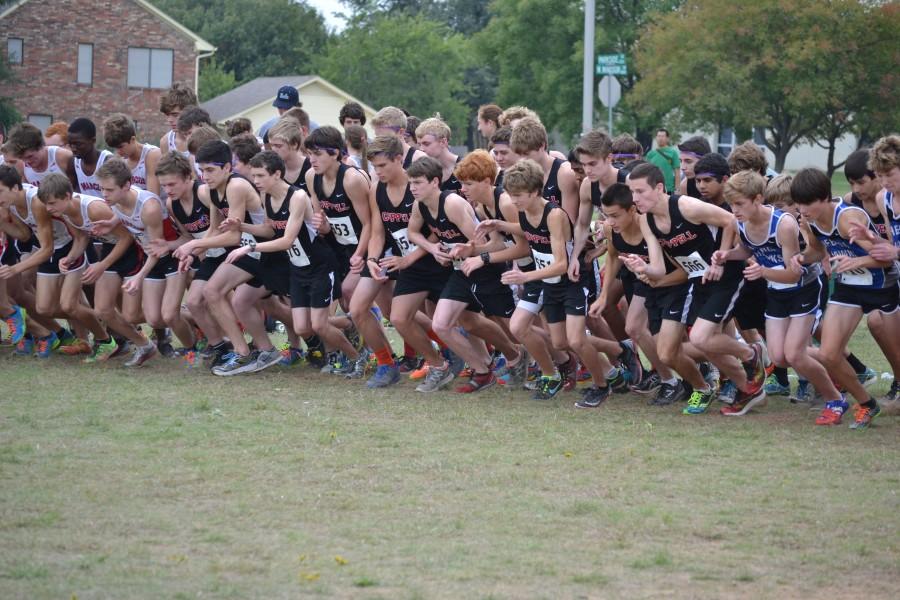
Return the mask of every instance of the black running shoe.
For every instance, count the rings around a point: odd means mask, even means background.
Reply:
[[[575,407],[580,408],[595,408],[601,405],[610,395],[610,390],[609,386],[601,388],[593,386],[584,390],[581,400],[575,403]]]
[[[664,406],[683,401],[688,397],[688,392],[680,380],[673,384],[661,382],[659,388],[655,397],[648,402],[648,404],[658,406]]]
[[[645,373],[644,377],[640,384],[631,386],[631,390],[636,393],[644,395],[653,393],[657,391],[661,385],[661,379],[656,371],[650,371]]]

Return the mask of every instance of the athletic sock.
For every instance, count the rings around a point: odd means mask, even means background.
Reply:
[[[385,347],[374,352],[377,362],[379,366],[389,365],[393,365],[394,363],[392,352],[390,347]]]
[[[861,374],[866,372],[867,366],[860,361],[852,352],[847,356],[847,360],[851,366],[854,370],[856,374]]]
[[[783,386],[789,386],[788,372],[786,367],[775,367],[774,374],[779,384]]]
[[[446,344],[442,341],[432,329],[428,329],[427,332],[428,337],[433,341],[438,344],[439,348],[443,350],[447,348]]]
[[[404,341],[404,357],[409,358],[415,358],[417,353],[413,347]]]
[[[307,347],[308,351],[322,350],[322,343],[320,338],[316,335],[313,335],[306,338],[302,338]]]
[[[861,406],[866,407],[864,408],[874,409],[877,407],[877,403],[875,399],[874,398],[870,396],[869,400],[865,403],[861,403]]]

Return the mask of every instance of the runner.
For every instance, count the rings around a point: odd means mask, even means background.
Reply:
[[[820,300],[823,294],[822,268],[818,262],[803,267],[801,250],[806,244],[797,221],[792,215],[763,204],[766,181],[758,172],[748,170],[737,173],[725,183],[724,194],[739,223],[740,245],[728,252],[717,251],[713,258],[714,262],[721,264],[728,260],[750,260],[744,271],[745,279],[766,281],[765,316],[765,328],[770,356],[775,364],[782,367],[791,366],[802,376],[812,383],[816,390],[829,402],[842,402],[843,398],[832,382],[823,366],[807,353],[811,334],[821,314]],[[747,405],[738,411],[723,407],[723,415],[738,416],[746,413]]]
[[[159,144],[161,155],[165,156],[169,151],[177,151],[187,155],[187,138],[178,129],[178,121],[181,114],[187,107],[198,105],[198,99],[193,89],[184,83],[175,83],[159,98],[160,111],[165,117],[170,129],[160,140]]]
[[[371,121],[371,125],[376,136],[389,135],[397,136],[403,145],[404,157],[402,167],[406,169],[416,160],[427,156],[424,152],[411,146],[406,138],[409,133],[415,134],[415,128],[410,126],[408,118],[399,108],[388,106],[378,111]],[[412,140],[417,143],[417,139]]]
[[[233,289],[235,301],[240,302],[243,295],[257,293],[249,286],[243,286],[259,275],[259,253],[251,252],[230,263],[224,263],[224,256],[207,257],[203,260],[195,278],[206,283],[192,287],[186,303],[190,311],[208,337],[211,353],[210,365],[214,374],[227,376],[258,371],[278,363],[281,358],[280,352],[273,346],[264,327],[253,327],[254,323],[246,324],[256,347],[252,351],[245,339],[229,296]],[[231,172],[231,150],[224,141],[209,141],[197,151],[197,161],[202,171],[205,184],[198,189],[198,199],[210,207],[210,225],[205,236],[188,241],[175,250],[174,255],[181,263],[180,270],[186,270],[193,262],[193,256],[206,254],[207,250],[224,248],[229,251],[240,245],[257,244],[254,236],[243,227],[264,224],[265,214],[258,193],[251,182]],[[222,331],[228,340],[213,336],[216,330]],[[210,328],[205,322],[210,315],[216,323]]]
[[[497,323],[490,320],[485,316],[510,317],[515,307],[510,289],[500,283],[500,274],[506,266],[489,264],[489,257],[477,257],[485,265],[469,276],[463,272],[463,261],[458,256],[458,247],[476,239],[477,219],[471,206],[466,200],[454,192],[441,190],[441,182],[444,176],[442,163],[430,157],[417,160],[407,171],[411,191],[417,203],[409,222],[409,241],[430,253],[438,263],[446,266],[452,264],[453,270],[440,295],[433,318],[434,332],[474,370],[469,381],[455,389],[460,393],[472,393],[494,385],[497,379],[491,367],[492,359],[482,344],[478,345],[460,332],[457,326],[461,325],[468,333],[490,343],[514,363],[519,359],[519,351]],[[426,225],[436,238],[428,239],[422,230]],[[502,241],[497,240],[497,249],[503,249]]]
[[[76,118],[69,126],[68,131],[69,145],[74,157],[67,170],[67,175],[80,193],[97,197],[101,195],[99,182],[96,176],[97,171],[112,154],[109,150],[97,151],[96,146],[96,127],[92,121],[86,118]]]
[[[653,370],[639,384],[632,386],[632,390],[644,394],[657,393],[648,403],[654,405],[667,405],[685,398],[683,387],[668,366],[660,360],[654,336],[659,332],[660,322],[659,316],[650,306],[656,306],[656,300],[669,287],[682,284],[688,280],[684,271],[675,267],[670,261],[665,261],[666,276],[650,285],[644,276],[640,276],[625,268],[622,258],[639,257],[645,262],[649,262],[649,252],[640,227],[640,216],[633,202],[631,191],[627,185],[613,182],[603,193],[601,203],[604,216],[603,237],[609,250],[605,263],[604,285],[598,298],[590,307],[590,312],[597,316],[608,305],[610,292],[609,282],[620,279],[628,304],[625,327],[629,339],[633,340],[649,359]]]
[[[629,269],[655,282],[666,275],[665,256],[678,263],[688,276],[690,283],[673,287],[660,301],[663,312],[657,349],[660,359],[680,374],[693,390],[684,414],[693,415],[705,413],[715,394],[693,362],[682,352],[682,341],[686,326],[692,326],[688,339],[740,390],[731,408],[739,410],[761,404],[765,398],[763,387],[765,376],[760,349],[740,343],[721,329],[729,318],[743,283],[743,262],[729,261],[723,266],[711,264],[713,253],[718,249],[732,249],[734,235],[723,235],[720,245],[716,247],[717,229],[736,230],[734,217],[725,210],[691,197],[665,194],[663,172],[649,163],[636,166],[627,179],[635,204],[642,213],[641,229],[647,244],[650,260],[649,265],[638,256],[621,257]]]
[[[104,121],[104,140],[107,146],[119,156],[127,161],[128,166],[132,173],[131,184],[141,189],[149,191],[158,196],[159,192],[159,185],[154,172],[161,155],[159,148],[150,144],[143,144],[137,141],[135,126],[131,118],[124,114],[118,113],[110,116]]]
[[[22,175],[23,183],[39,186],[42,179],[50,173],[61,173],[65,174],[72,159],[72,152],[65,148],[45,145],[43,134],[37,127],[30,123],[19,123],[10,132],[9,141],[5,145],[20,162],[16,165]]]
[[[426,119],[416,128],[416,136],[420,150],[430,157],[438,161],[442,167],[441,190],[459,192],[462,186],[454,174],[455,168],[461,157],[451,152],[449,146],[451,135],[451,128],[438,116]]]
[[[853,396],[859,404],[850,427],[854,429],[866,429],[880,412],[880,408],[858,379],[844,356],[843,351],[864,314],[879,311],[890,331],[897,331],[900,326],[898,268],[895,260],[878,260],[868,255],[874,244],[870,240],[852,236],[851,231],[875,230],[864,210],[840,201],[832,202],[830,178],[818,169],[807,168],[800,171],[794,176],[791,186],[791,194],[804,220],[808,222],[815,237],[810,239],[810,246],[820,259],[827,251],[837,276],[833,293],[828,303],[828,317],[823,323],[821,346],[817,349],[810,349],[810,353],[824,364],[830,376]],[[829,402],[816,423],[838,425],[849,406],[846,402]],[[803,264],[819,262],[804,256]],[[900,365],[892,364],[896,373]],[[889,361],[894,357],[890,355],[886,357]]]

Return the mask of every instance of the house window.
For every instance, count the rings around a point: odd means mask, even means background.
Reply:
[[[23,64],[23,39],[19,38],[8,38],[8,62],[11,64]]]
[[[762,147],[766,147],[766,131],[765,127],[758,126],[753,128],[753,142]]]
[[[93,57],[93,44],[78,44],[77,84],[92,85]]]
[[[52,116],[45,114],[29,114],[26,120],[36,126],[43,132],[51,125],[52,121]]]
[[[733,128],[729,127],[724,127],[719,130],[717,145],[717,152],[727,157],[729,155],[736,144],[735,134]]]
[[[171,87],[173,78],[173,71],[174,51],[170,49],[139,48],[129,47],[128,52],[128,63],[127,86],[134,88],[152,88],[163,89]]]

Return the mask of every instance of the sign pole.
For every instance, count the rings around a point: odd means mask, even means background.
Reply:
[[[613,104],[611,101],[608,106],[608,133],[610,137],[613,137]],[[610,75],[607,79],[607,83],[608,97],[612,97],[612,78]]]
[[[582,126],[582,133],[588,133],[593,127],[594,64],[595,14],[595,0],[586,0],[585,3],[583,77]]]

